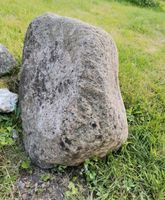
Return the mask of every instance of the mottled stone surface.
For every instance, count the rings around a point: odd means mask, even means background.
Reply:
[[[0,45],[0,76],[4,75],[8,73],[15,67],[16,63],[16,62],[14,58],[8,50],[8,49],[1,44]]]
[[[128,132],[126,115],[125,110],[120,92],[118,80],[118,56],[116,47],[110,36],[102,30],[77,20],[48,13],[34,19],[28,28],[25,40],[23,54],[23,63],[20,82],[20,101],[24,134],[24,140],[25,148],[32,160],[41,167],[46,168],[50,167],[54,164],[61,164],[71,166],[78,165],[86,159],[95,156],[104,157],[108,151],[118,148],[127,138]]]
[[[15,111],[13,110],[17,107],[16,106],[18,99],[18,95],[9,91],[7,88],[2,88],[4,89],[0,89],[0,113],[9,113],[13,111]]]

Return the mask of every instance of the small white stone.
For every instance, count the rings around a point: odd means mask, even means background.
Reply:
[[[18,133],[16,129],[13,129],[12,132],[12,138],[16,140],[17,138],[18,140]]]
[[[2,88],[4,89],[0,89],[0,113],[8,113],[14,111],[15,107],[16,109],[16,104],[18,100],[18,95],[9,91],[7,88]]]

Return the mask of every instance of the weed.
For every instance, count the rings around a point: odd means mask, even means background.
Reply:
[[[47,173],[46,173],[42,174],[43,175],[39,178],[43,181],[46,182],[50,180],[51,178],[51,174]]]

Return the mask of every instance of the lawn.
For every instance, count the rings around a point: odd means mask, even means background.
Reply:
[[[68,188],[66,195],[68,199],[109,200],[165,200],[165,12],[162,10],[136,7],[131,4],[108,0],[0,0],[0,43],[4,44],[14,55],[18,63],[17,69],[13,72],[12,76],[7,76],[0,80],[0,88],[8,85],[12,90],[17,91],[17,74],[21,65],[21,60],[24,36],[29,23],[35,17],[47,11],[53,12],[62,15],[77,18],[94,25],[101,27],[111,34],[115,41],[118,47],[120,68],[119,75],[122,94],[126,108],[129,127],[129,137],[127,143],[116,152],[108,154],[106,158],[100,159],[87,160],[79,169],[75,176],[71,176]],[[14,114],[6,115],[0,115],[0,173],[1,177],[0,182],[0,199],[13,199],[13,187],[18,176],[20,176],[20,169],[33,171],[33,166],[28,166],[27,157],[24,152],[21,143],[21,123],[19,117],[19,109],[17,109]],[[11,136],[14,128],[20,135],[20,139],[13,140]],[[85,184],[88,188],[88,193],[85,198],[81,193],[81,189]],[[57,168],[57,173],[66,173],[63,166]],[[49,175],[53,177],[53,172],[49,171]]]

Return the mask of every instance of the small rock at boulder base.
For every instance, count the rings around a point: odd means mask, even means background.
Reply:
[[[34,163],[43,168],[47,168],[51,167],[55,164],[60,164],[70,166],[75,166],[81,163],[86,159],[95,156],[103,157],[111,150],[119,148],[126,140],[128,135],[128,130],[126,114],[120,91],[118,79],[118,56],[115,44],[109,34],[101,29],[71,18],[58,16],[50,13],[47,13],[34,19],[28,28],[25,39],[23,54],[23,63],[20,80],[20,101],[22,121],[24,133],[24,140],[25,148]]]
[[[9,113],[13,111],[14,111],[15,107],[16,109],[16,104],[18,100],[18,95],[9,91],[7,88],[2,88],[4,89],[0,89],[0,113]]]
[[[0,45],[0,76],[4,75],[8,73],[16,66],[16,62],[14,58],[8,50],[8,49],[1,44]]]

